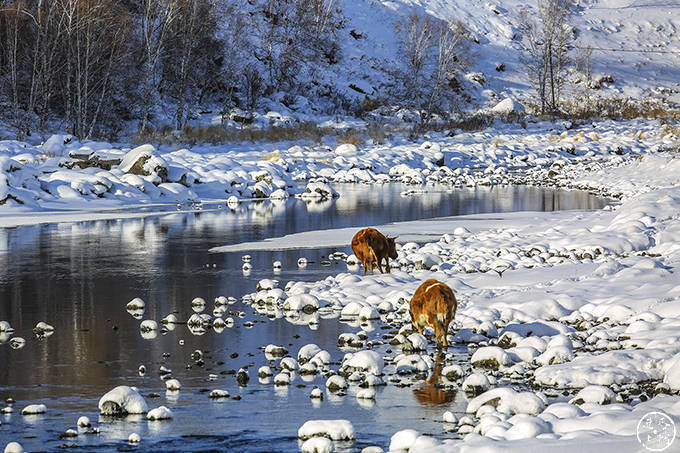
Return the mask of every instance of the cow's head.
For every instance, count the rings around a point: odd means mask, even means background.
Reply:
[[[397,254],[395,241],[396,237],[392,238],[388,236],[387,237],[386,236],[388,248],[387,247],[388,256],[392,259],[396,259],[398,255]]]

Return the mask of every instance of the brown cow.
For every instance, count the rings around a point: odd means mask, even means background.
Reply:
[[[455,316],[457,306],[457,302],[453,291],[445,284],[434,279],[428,279],[419,286],[410,302],[410,312],[414,328],[421,334],[426,326],[431,326],[434,330],[438,347],[448,347],[447,334],[449,325]]]
[[[384,258],[386,262],[386,272],[390,274],[389,258],[396,259],[397,255],[395,243],[395,238],[386,237],[374,228],[365,228],[356,233],[353,238],[351,244],[352,249],[358,260],[360,260],[364,269],[363,275],[366,275],[367,266],[372,276],[373,272],[373,262],[376,262],[378,268],[383,274],[381,263]]]

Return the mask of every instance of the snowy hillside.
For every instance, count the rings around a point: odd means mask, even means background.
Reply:
[[[344,0],[341,5],[348,23],[343,31],[346,59],[335,75],[339,77],[339,90],[351,91],[347,86],[352,82],[370,95],[377,94],[383,81],[383,73],[371,69],[383,67],[396,59],[397,49],[394,24],[400,16],[412,11],[429,14],[442,19],[462,20],[476,40],[471,49],[474,55],[471,70],[485,73],[486,83],[482,88],[492,90],[501,98],[506,95],[523,98],[531,91],[524,69],[519,60],[519,37],[516,25],[518,12],[524,5],[535,10],[535,2],[492,0],[482,2],[473,0],[430,0],[412,1],[406,0],[384,1],[370,0],[350,1]],[[680,90],[677,68],[680,64],[680,4],[673,0],[579,0],[571,21],[577,32],[576,46],[593,46],[593,75],[611,75],[615,81],[607,89],[609,96],[623,95],[639,98],[651,95],[669,95],[656,87],[662,87],[676,91]],[[361,35],[360,39],[353,39],[350,34],[352,30]],[[496,71],[504,63],[505,71]],[[495,98],[492,93],[486,93],[486,97]]]

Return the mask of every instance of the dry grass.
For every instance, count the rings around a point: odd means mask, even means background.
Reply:
[[[272,142],[306,140],[310,140],[316,143],[321,143],[323,137],[337,135],[337,130],[333,128],[323,128],[312,122],[303,122],[294,125],[280,126],[272,126],[264,128],[251,127],[233,128],[226,128],[220,125],[202,126],[186,126],[181,132],[175,131],[168,127],[149,131],[145,133],[137,133],[133,138],[133,143],[156,143],[162,145],[184,144],[191,145],[208,143],[213,145],[227,143],[267,141]]]
[[[360,136],[359,136],[357,132],[351,130],[338,136],[337,145],[346,144],[352,144],[359,147],[365,144],[365,140]]]

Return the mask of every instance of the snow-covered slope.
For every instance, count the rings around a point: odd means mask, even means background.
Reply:
[[[520,39],[516,24],[519,10],[524,6],[536,11],[536,1],[504,0],[477,1],[473,0],[341,0],[340,4],[346,17],[346,27],[339,31],[344,57],[339,68],[331,68],[332,74],[324,76],[335,78],[338,90],[350,94],[358,95],[348,85],[353,84],[372,96],[378,95],[385,82],[384,69],[397,61],[398,38],[393,24],[402,16],[414,12],[431,15],[441,19],[462,21],[478,43],[473,43],[471,48],[473,55],[471,71],[484,72],[486,79],[483,89],[494,90],[484,93],[480,100],[490,102],[505,96],[525,98],[531,89],[519,59]],[[680,64],[680,3],[674,0],[577,0],[570,23],[576,28],[576,46],[583,47],[590,45],[594,48],[592,56],[593,75],[611,75],[615,82],[605,88],[608,95],[641,98],[653,93],[659,96],[668,96],[673,94],[656,88],[662,87],[676,91],[680,89],[677,69]],[[506,65],[504,71],[496,70],[502,64]]]

